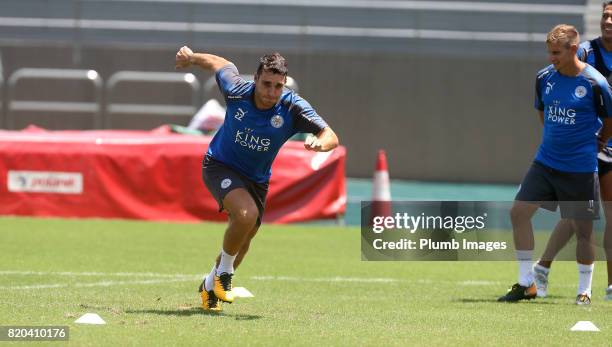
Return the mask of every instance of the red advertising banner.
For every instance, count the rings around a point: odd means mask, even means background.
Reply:
[[[33,126],[21,131],[0,131],[0,215],[119,218],[175,221],[226,220],[225,214],[219,213],[217,204],[205,187],[201,179],[203,157],[211,137],[172,134],[166,126],[149,131],[124,131],[110,130],[88,131],[47,131]],[[264,222],[285,223],[331,218],[344,213],[346,205],[345,172],[345,148],[340,147],[329,153],[317,153],[305,150],[302,143],[289,141],[281,150],[273,166]]]

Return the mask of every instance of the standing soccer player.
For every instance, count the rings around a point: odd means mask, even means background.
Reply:
[[[600,22],[601,36],[595,39],[581,43],[577,52],[579,59],[594,67],[610,82],[612,78],[612,1],[605,1],[603,5],[602,16]],[[612,142],[609,142],[598,154],[598,169],[601,197],[604,202],[604,214],[606,219],[604,237],[604,247],[607,263],[608,286],[605,291],[604,300],[612,300],[612,173]],[[552,262],[557,254],[567,243],[573,234],[573,231],[570,224],[562,221],[555,229],[540,260],[533,268],[535,283],[537,288],[538,296],[546,297],[548,288],[548,277]],[[593,269],[593,264],[589,265],[579,265],[580,276],[579,287],[583,286],[585,291],[590,291],[590,285]]]
[[[518,283],[514,284],[505,296],[500,297],[497,301],[510,302],[536,298],[536,292],[532,269],[532,258],[534,246],[534,238],[531,219],[539,207],[554,211],[559,204],[562,218],[572,225],[577,237],[577,263],[585,265],[593,264],[594,250],[590,242],[593,220],[598,218],[599,209],[597,165],[598,140],[597,134],[601,129],[601,137],[607,141],[611,134],[612,126],[607,117],[612,116],[612,96],[606,79],[591,66],[579,60],[576,54],[579,42],[579,34],[573,26],[561,24],[555,27],[548,33],[546,43],[551,65],[538,72],[536,80],[535,106],[538,110],[543,127],[542,140],[533,163],[523,180],[510,213],[517,259],[519,264]],[[577,304],[585,303],[590,293],[578,292]]]
[[[215,72],[217,83],[227,104],[226,116],[223,124],[212,140],[204,159],[203,178],[206,186],[218,203],[220,211],[225,210],[229,217],[229,223],[225,233],[221,251],[211,271],[204,279],[199,288],[202,300],[202,307],[207,310],[221,311],[221,301],[230,303],[234,301],[232,290],[232,276],[248,251],[250,243],[260,227],[263,216],[272,163],[281,147],[290,137],[299,132],[315,134],[307,137],[304,144],[306,149],[319,152],[331,151],[339,145],[337,135],[315,111],[308,102],[292,91],[284,88],[288,71],[286,60],[278,52],[261,57],[253,82],[242,79],[235,65],[223,58],[212,54],[195,53],[185,45],[176,53],[176,68],[184,68],[193,65]]]

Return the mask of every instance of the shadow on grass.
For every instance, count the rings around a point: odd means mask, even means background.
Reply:
[[[461,298],[459,299],[453,300],[454,302],[465,303],[490,303],[509,304],[514,304],[512,303],[497,302],[497,298]],[[545,305],[550,304],[554,304],[554,302],[547,301],[543,301],[542,299],[538,300],[529,300],[527,301],[523,300],[516,303],[522,303],[543,304]]]
[[[198,307],[193,307],[186,309],[155,309],[133,310],[127,310],[123,312],[130,314],[153,314],[171,316],[185,317],[197,315],[206,316],[214,316],[232,318],[236,320],[254,320],[259,319],[264,317],[259,315],[237,314],[227,313],[223,312],[205,311]]]

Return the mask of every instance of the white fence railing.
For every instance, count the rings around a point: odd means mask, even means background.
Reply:
[[[201,86],[195,75],[188,73],[130,71],[120,71],[112,74],[105,83],[99,73],[93,70],[33,68],[21,68],[11,74],[5,86],[0,73],[0,95],[6,96],[0,99],[0,128],[15,129],[17,112],[27,112],[31,114],[45,114],[52,112],[90,114],[93,120],[92,124],[95,129],[111,128],[111,114],[119,114],[168,115],[192,116],[198,109],[201,98]],[[165,104],[157,104],[153,99],[151,103],[142,103],[116,102],[113,97],[118,84],[139,83],[172,84],[184,84],[192,91],[189,105]],[[16,96],[19,83],[26,80],[57,80],[61,81],[70,80],[82,81],[91,85],[95,91],[92,99],[87,101],[18,99]],[[3,88],[7,88],[5,94]],[[65,96],[69,99],[70,95]]]

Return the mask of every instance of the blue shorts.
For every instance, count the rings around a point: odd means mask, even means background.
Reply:
[[[533,202],[550,211],[556,211],[558,205],[560,208],[562,218],[576,219],[599,219],[599,211],[600,207],[599,196],[599,182],[597,173],[577,173],[560,171],[549,167],[535,160],[524,178],[517,194],[514,200],[520,201]]]

